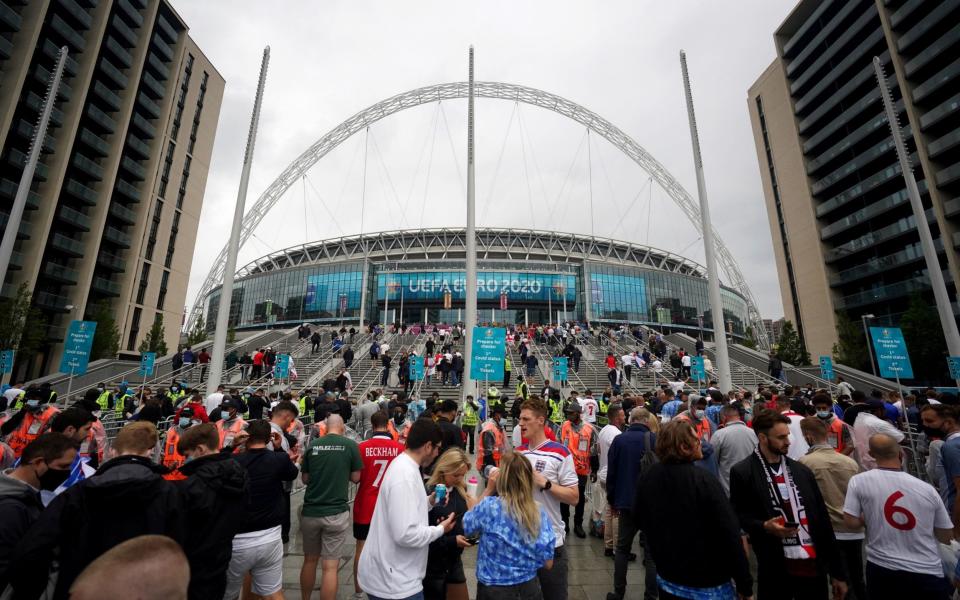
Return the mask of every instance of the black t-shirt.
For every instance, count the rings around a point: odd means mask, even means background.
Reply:
[[[298,476],[298,469],[285,452],[265,449],[255,449],[234,455],[234,459],[247,471],[249,486],[249,495],[246,518],[238,533],[244,533],[271,528],[281,524],[283,513],[282,504],[283,482],[293,481]]]
[[[457,513],[453,529],[430,544],[428,554],[428,560],[426,577],[443,577],[448,570],[459,562],[463,550],[456,545],[456,537],[464,534],[462,523],[462,518],[467,510],[466,500],[461,496],[458,489],[447,487],[447,494],[450,500],[444,505],[436,505],[430,509],[428,516],[430,526],[439,523],[451,513]],[[433,492],[434,488],[430,488],[429,492]]]
[[[268,407],[269,405],[265,397],[258,395],[253,395],[248,399],[249,417],[252,420],[258,420],[263,418],[264,414],[264,409]]]

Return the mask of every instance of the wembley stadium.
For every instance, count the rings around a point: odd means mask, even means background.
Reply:
[[[566,233],[517,229],[477,228],[478,315],[481,322],[505,324],[533,324],[568,321],[655,325],[664,330],[686,331],[694,336],[702,328],[707,337],[712,337],[712,318],[704,267],[686,258],[654,248],[617,240]],[[388,231],[336,238],[287,248],[262,257],[238,269],[233,289],[229,325],[238,330],[295,324],[302,322],[357,325],[363,312],[365,323],[453,323],[462,321],[465,298],[465,228],[445,228],[410,231]],[[726,331],[735,338],[743,338],[750,323],[747,300],[738,291],[725,286],[721,289]],[[221,290],[218,286],[204,297],[204,316],[208,329],[215,324]]]

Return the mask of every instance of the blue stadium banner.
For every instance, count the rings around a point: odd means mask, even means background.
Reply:
[[[948,366],[951,378],[956,380],[960,380],[960,356],[948,356],[947,359]]]
[[[690,373],[692,378],[698,381],[705,381],[706,379],[705,366],[704,361],[702,356],[691,356],[691,369]]]
[[[821,355],[819,359],[821,378],[830,381],[834,379],[835,375],[831,356]]]
[[[153,376],[156,359],[156,352],[143,352],[141,355],[139,374],[143,377]]]
[[[97,323],[92,321],[73,320],[70,324],[64,344],[64,350],[60,365],[60,372],[75,375],[80,375],[86,372]]]
[[[5,374],[12,373],[15,355],[15,351],[13,349],[0,351],[0,374]]]
[[[290,356],[287,354],[278,354],[274,369],[274,378],[284,379],[289,377],[289,372]]]
[[[554,381],[565,382],[568,380],[568,357],[553,357],[553,377]]]
[[[424,379],[424,358],[419,356],[411,356],[409,362],[409,376],[412,381],[418,381]]]
[[[502,380],[504,375],[504,365],[506,332],[505,328],[483,327],[474,327],[472,339],[471,374],[471,380]]]
[[[910,379],[914,377],[905,341],[900,328],[884,327],[870,327],[872,342],[881,377],[889,378]]]

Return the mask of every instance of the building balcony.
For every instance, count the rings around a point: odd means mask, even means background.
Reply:
[[[94,190],[72,179],[68,179],[63,187],[70,195],[79,200],[88,206],[95,206],[98,201],[98,193]]]
[[[938,186],[946,186],[960,180],[960,162],[938,171],[935,176]]]
[[[150,119],[155,119],[159,118],[161,111],[160,106],[152,100],[144,93],[140,92],[137,97],[137,102],[138,106],[145,110]]]
[[[146,170],[136,161],[128,156],[125,156],[121,161],[121,167],[134,177],[138,181],[144,181],[146,177]]]
[[[9,59],[12,55],[13,51],[13,44],[4,37],[0,35],[0,59],[5,60]]]
[[[42,269],[42,274],[46,277],[53,280],[70,285],[75,285],[79,280],[79,274],[77,270],[51,262],[47,262]]]
[[[912,244],[897,252],[883,257],[871,259],[860,265],[840,271],[830,276],[830,287],[837,287],[848,285],[852,282],[869,277],[875,277],[891,269],[917,262],[924,259],[919,243]],[[942,240],[938,239],[935,243],[936,251],[941,252],[943,248]]]
[[[30,222],[26,218],[22,218],[18,228],[17,239],[29,239]],[[8,222],[9,215],[5,213],[0,213],[0,230],[4,230]]]
[[[50,21],[50,25],[53,30],[59,34],[62,40],[73,47],[69,49],[73,52],[85,50],[85,39],[75,29],[58,15],[54,14]]]
[[[52,72],[46,69],[38,63],[33,70],[33,76],[35,80],[45,87],[48,85],[52,77]],[[57,95],[59,101],[69,101],[72,95],[72,90],[68,84],[61,80]],[[43,102],[38,96],[38,100],[37,104],[42,107]]]
[[[168,43],[162,39],[159,34],[155,34],[151,39],[151,46],[164,61],[169,62],[173,60],[173,53]]]
[[[159,32],[166,38],[167,42],[171,45],[175,44],[178,38],[177,32],[168,22],[163,16],[158,16],[156,25]]]
[[[901,190],[885,198],[873,202],[864,208],[821,228],[820,233],[822,240],[827,240],[837,234],[875,218],[891,210],[908,202],[909,198],[906,190]],[[921,180],[922,185],[921,194],[926,192],[925,180]]]
[[[137,155],[142,160],[147,160],[150,156],[150,149],[148,145],[135,136],[134,136],[132,132],[127,136],[127,146],[131,149],[132,153]]]
[[[106,295],[116,297],[120,295],[121,291],[121,285],[106,278],[97,276],[92,279],[92,288]]]
[[[910,215],[891,224],[852,240],[825,252],[825,262],[830,263],[875,246],[881,243],[909,234],[916,234],[916,226],[914,216]],[[936,216],[930,208],[926,213],[927,222],[936,223]]]
[[[32,142],[35,134],[35,126],[26,120],[21,118],[17,123],[16,132],[21,138]],[[49,153],[54,150],[54,138],[48,134],[44,136],[43,151]]]
[[[14,148],[10,148],[8,156],[8,163],[22,172],[26,165],[27,157],[24,153]],[[49,174],[48,168],[43,162],[38,162],[35,169],[34,178],[46,182]]]
[[[42,291],[34,293],[34,301],[37,306],[41,308],[53,311],[66,313],[69,309],[66,308],[71,302],[69,297]]]
[[[136,212],[115,201],[110,204],[109,214],[114,217],[122,221],[128,225],[132,225],[136,223],[137,217]]]
[[[103,180],[103,169],[99,164],[79,153],[75,153],[72,161],[72,165],[84,172],[92,179],[99,182]]]
[[[60,48],[54,43],[50,39],[46,39],[43,44],[42,48],[45,55],[55,61],[59,60],[59,52]],[[64,64],[64,73],[70,76],[75,76],[79,70],[79,65],[75,59],[68,55]]]
[[[22,25],[22,19],[19,14],[4,3],[0,1],[0,22],[4,25],[6,29],[14,31],[19,31]]]
[[[25,104],[40,116],[45,101],[42,98],[33,92],[29,92],[26,97]],[[51,111],[50,124],[57,127],[61,127],[63,125],[64,115],[62,111],[54,106],[53,110]]]
[[[78,258],[84,256],[84,247],[83,243],[59,233],[54,233],[49,240],[52,247],[73,257]]]
[[[90,29],[92,22],[92,18],[88,12],[86,11],[73,0],[57,0],[58,4],[63,7],[82,29],[86,30]]]
[[[114,133],[116,130],[116,124],[115,120],[91,103],[88,103],[86,113],[93,121],[95,123],[100,126],[105,133],[110,134]]]
[[[113,227],[108,226],[104,229],[103,236],[104,239],[125,249],[129,249],[131,246],[131,237],[118,229]]]
[[[156,136],[156,128],[144,117],[134,112],[131,122],[138,128],[145,138],[152,139]]]
[[[117,63],[121,65],[121,68],[129,68],[132,64],[132,54],[125,48],[111,35],[106,35],[105,46],[112,54]]]
[[[937,73],[931,76],[923,83],[914,88],[912,94],[913,98],[916,103],[922,103],[927,97],[936,92],[946,85],[952,86],[955,90],[957,80],[960,79],[960,57]]]
[[[122,104],[120,96],[100,81],[96,81],[93,85],[92,88],[95,93],[112,111],[119,111]]]
[[[0,195],[13,199],[17,192],[19,184],[7,179],[0,179]],[[32,190],[28,193],[26,206],[27,210],[36,210],[40,205],[40,195]]]
[[[154,100],[158,100],[164,97],[165,93],[164,85],[162,84],[148,72],[144,70],[142,77],[143,86],[145,90]]]
[[[170,73],[169,67],[162,62],[156,55],[150,54],[147,60],[147,65],[152,68],[159,78],[163,80],[169,79]]]
[[[100,59],[99,68],[101,72],[102,72],[116,84],[118,89],[127,89],[129,82],[129,78],[121,71],[117,68],[105,57]]]
[[[139,203],[141,199],[141,193],[136,187],[121,179],[117,179],[115,186],[116,191],[120,193],[129,199]]]
[[[86,146],[94,151],[97,156],[102,157],[108,156],[110,152],[110,144],[86,128],[81,128],[79,138]]]
[[[81,212],[67,206],[61,206],[57,214],[58,220],[62,222],[70,225],[85,232],[90,231],[91,225],[91,217]]]
[[[97,258],[97,264],[105,268],[114,272],[125,272],[125,260],[118,256],[104,251],[100,251]]]
[[[123,20],[119,15],[114,15],[114,16],[110,23],[110,30],[114,31],[121,37],[120,42],[125,44],[125,47],[132,48],[137,45],[138,36]]]
[[[117,0],[116,5],[119,9],[118,11],[127,21],[133,27],[137,28],[142,27],[144,21],[143,17],[137,9],[127,0]]]
[[[928,279],[924,277],[916,277],[902,282],[881,286],[868,290],[841,297],[836,306],[837,309],[851,309],[867,305],[885,303],[895,299],[909,296],[917,292],[922,292],[931,288]]]

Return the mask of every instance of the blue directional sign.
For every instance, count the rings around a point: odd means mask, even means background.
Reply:
[[[553,377],[554,381],[564,382],[568,380],[568,357],[554,357],[552,365]]]
[[[285,379],[289,377],[289,372],[290,356],[287,354],[278,354],[274,368],[274,378]]]
[[[871,327],[870,331],[874,350],[881,376],[886,378],[913,379],[913,373],[905,341],[900,328],[884,327]]]
[[[691,364],[690,368],[691,372],[691,377],[699,381],[705,381],[706,379],[705,366],[704,361],[702,356],[691,356]]]
[[[141,355],[141,359],[139,373],[142,377],[146,377],[153,376],[156,358],[156,352],[143,352]]]
[[[409,360],[409,364],[408,368],[410,380],[417,381],[424,379],[424,358],[419,356],[411,356]]]
[[[86,373],[88,363],[97,323],[90,321],[73,320],[70,324],[64,344],[64,350],[60,365],[59,372],[77,375]]]
[[[15,353],[13,349],[0,351],[0,374],[7,374],[12,372],[14,361]]]
[[[956,380],[960,380],[960,356],[948,356],[947,361],[950,373],[951,378]]]
[[[835,375],[831,356],[823,355],[819,357],[820,370],[822,379],[830,381],[834,379]]]
[[[471,374],[471,380],[502,380],[504,375],[504,365],[506,332],[505,328],[485,327],[474,327],[472,339]]]

